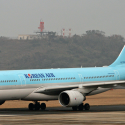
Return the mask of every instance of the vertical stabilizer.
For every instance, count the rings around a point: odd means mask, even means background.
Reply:
[[[110,66],[111,67],[120,66],[125,65],[125,44],[122,50],[117,58]]]

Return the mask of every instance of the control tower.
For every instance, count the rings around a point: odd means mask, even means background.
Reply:
[[[48,34],[48,32],[44,31],[44,22],[40,20],[40,24],[38,28],[40,30],[35,33],[40,34],[38,35],[42,36],[46,34]]]
[[[44,22],[40,22],[40,26],[37,28],[40,29],[40,32],[43,32],[44,28]]]
[[[44,22],[40,20],[40,23],[38,28],[39,30],[34,33],[38,34],[38,37],[42,38],[45,37],[50,37],[48,38],[53,37],[56,35],[56,32],[50,31],[52,32],[46,31],[44,29]]]

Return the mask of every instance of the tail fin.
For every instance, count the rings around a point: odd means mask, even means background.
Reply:
[[[122,50],[116,60],[110,65],[109,64],[110,67],[121,66],[125,65],[125,44]]]

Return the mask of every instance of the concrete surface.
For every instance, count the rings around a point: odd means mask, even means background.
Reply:
[[[53,124],[72,124],[77,125],[77,124],[81,125],[85,124],[98,125],[106,124],[107,125],[121,125],[125,124],[125,105],[107,105],[103,106],[91,106],[91,107],[90,111],[72,111],[72,109],[71,108],[57,107],[51,108],[53,107],[48,108],[44,111],[30,111],[26,108],[14,108],[8,109],[10,108],[0,109],[0,125],[12,125],[10,124],[17,125],[17,124],[20,125],[34,124],[39,125],[44,124],[48,125]]]

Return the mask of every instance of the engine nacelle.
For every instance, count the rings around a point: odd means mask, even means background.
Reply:
[[[2,105],[5,101],[6,100],[0,100],[0,105]]]
[[[68,107],[77,106],[81,104],[84,100],[85,98],[80,92],[71,90],[67,90],[69,91],[65,91],[61,92],[58,98],[61,105]]]

